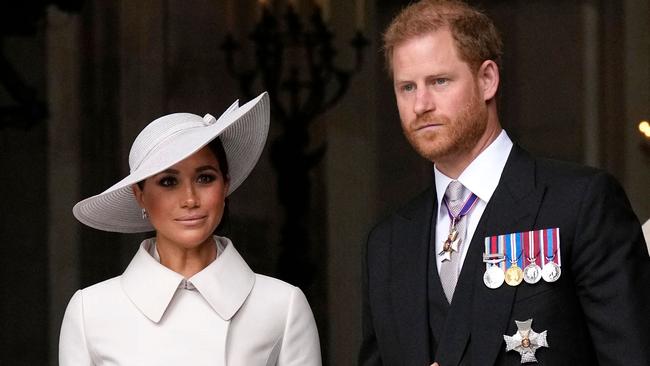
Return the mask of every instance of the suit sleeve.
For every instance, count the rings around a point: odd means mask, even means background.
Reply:
[[[90,355],[86,340],[84,327],[83,302],[82,291],[78,290],[72,297],[67,307],[62,324],[59,343],[59,366],[90,366],[94,365]]]
[[[570,265],[571,271],[575,277],[576,288],[587,322],[599,363],[603,365],[650,365],[650,314],[650,260],[644,242],[639,222],[633,212],[625,193],[616,181],[609,175],[602,173],[590,183],[583,197],[580,208],[574,242],[574,246],[570,252],[572,258]]]
[[[301,290],[297,287],[292,290],[289,306],[281,348],[278,357],[278,366],[321,366],[322,362],[317,327],[311,309],[305,296]]]
[[[361,366],[371,366],[382,365],[372,318],[369,296],[368,269],[368,247],[372,238],[372,233],[371,233],[366,244],[364,252],[362,255],[362,272],[361,276],[362,290],[362,302],[361,306],[362,314],[362,341],[359,355],[358,364]]]

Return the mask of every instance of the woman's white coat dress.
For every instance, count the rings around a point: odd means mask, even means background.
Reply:
[[[223,237],[214,237],[220,250],[217,259],[200,272],[188,279],[160,264],[156,257],[155,245],[152,239],[145,240],[129,265],[122,275],[77,291],[71,299],[65,314],[60,335],[59,358],[61,366],[112,365],[230,365],[235,366],[276,365],[318,366],[322,363],[316,325],[308,302],[300,289],[276,279],[253,273],[228,239]]]

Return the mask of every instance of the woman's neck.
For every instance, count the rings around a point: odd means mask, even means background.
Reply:
[[[165,241],[156,240],[156,249],[160,257],[160,263],[166,267],[182,275],[186,278],[191,277],[205,268],[217,258],[217,248],[214,241],[211,237],[203,243],[196,247],[188,248],[172,244]]]

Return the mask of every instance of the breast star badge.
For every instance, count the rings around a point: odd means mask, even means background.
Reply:
[[[516,333],[511,336],[505,335],[503,336],[506,343],[506,352],[514,350],[520,353],[521,357],[521,363],[533,362],[537,362],[535,355],[536,350],[541,347],[548,347],[547,339],[546,338],[547,334],[546,330],[540,333],[533,331],[531,327],[533,319],[529,319],[525,321],[515,321],[518,329]]]

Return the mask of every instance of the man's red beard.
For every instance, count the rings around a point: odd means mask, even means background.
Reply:
[[[475,96],[463,109],[456,119],[452,120],[447,116],[435,115],[431,112],[420,115],[417,119],[408,126],[403,126],[404,133],[410,143],[419,154],[434,163],[442,159],[457,156],[470,151],[474,148],[485,131],[487,124],[487,110],[482,100]],[[418,131],[417,128],[432,124],[440,124],[432,130]]]

